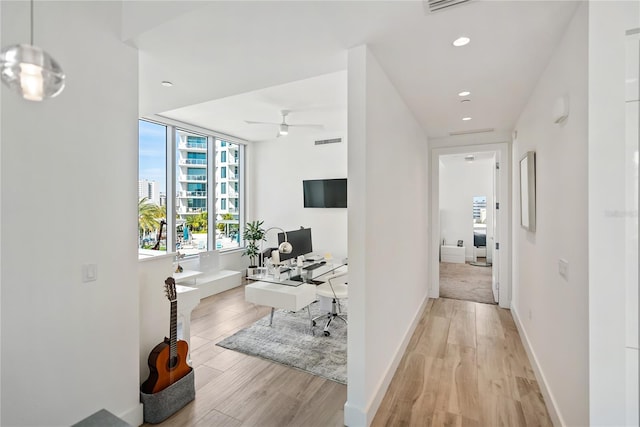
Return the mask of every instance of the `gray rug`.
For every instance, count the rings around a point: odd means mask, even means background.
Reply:
[[[347,328],[344,322],[338,319],[333,321],[330,326],[331,335],[327,337],[323,336],[324,319],[319,319],[316,327],[310,333],[308,313],[306,309],[296,312],[278,310],[274,313],[273,326],[269,327],[269,314],[250,326],[217,343],[221,347],[270,360],[306,371],[315,375],[344,384],[347,384]],[[313,303],[310,308],[313,317],[320,314],[318,303]],[[347,313],[346,301],[341,303],[342,311]]]
[[[492,268],[475,266],[468,264],[450,263],[440,262],[440,297],[457,299],[489,304],[496,304],[493,298],[492,285]]]

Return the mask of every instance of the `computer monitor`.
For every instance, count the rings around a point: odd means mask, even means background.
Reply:
[[[287,231],[287,240],[292,246],[292,252],[289,254],[279,253],[280,259],[282,261],[292,258],[296,258],[301,255],[305,255],[313,252],[312,244],[311,229],[309,228],[302,228],[302,229],[291,231]],[[278,233],[278,244],[284,242],[284,233]]]

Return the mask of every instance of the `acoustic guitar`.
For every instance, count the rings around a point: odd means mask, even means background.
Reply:
[[[177,296],[174,278],[170,277],[165,280],[165,292],[171,304],[170,336],[154,347],[149,356],[148,363],[150,374],[147,380],[142,384],[141,389],[142,393],[151,394],[156,393],[166,388],[190,373],[192,369],[187,363],[188,345],[186,341],[182,340],[177,340]]]

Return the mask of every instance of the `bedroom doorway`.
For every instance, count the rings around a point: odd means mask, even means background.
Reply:
[[[488,304],[496,304],[498,299],[494,292],[491,244],[494,240],[493,223],[494,211],[490,208],[494,205],[495,195],[493,175],[496,152],[468,152],[459,154],[445,155],[440,157],[439,188],[440,228],[439,232],[441,237],[439,285],[441,297],[463,300]]]
[[[510,247],[509,243],[510,197],[509,191],[510,167],[509,148],[506,143],[489,144],[432,149],[431,187],[431,218],[432,230],[430,264],[430,296],[436,298],[441,296],[493,304],[498,303],[502,307],[510,307]],[[467,291],[471,288],[471,296],[452,295],[446,283],[452,279],[460,290]],[[481,293],[483,298],[474,298],[473,293]],[[478,285],[481,280],[484,284],[483,290]]]

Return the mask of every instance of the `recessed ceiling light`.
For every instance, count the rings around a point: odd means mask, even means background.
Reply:
[[[472,119],[471,117],[465,117],[461,119],[464,121],[468,121]]]
[[[167,87],[172,87],[173,85],[173,83],[169,81],[162,81],[161,84],[162,86]]]
[[[462,97],[470,95],[470,92],[468,91],[463,91],[459,93],[458,92],[458,96],[461,96]]]
[[[464,157],[464,160],[468,162],[471,162],[475,160],[475,156],[473,155],[468,155]]]
[[[462,36],[464,37],[460,37],[453,41],[453,45],[456,47],[459,47],[467,45],[470,41],[470,38],[466,37]]]

